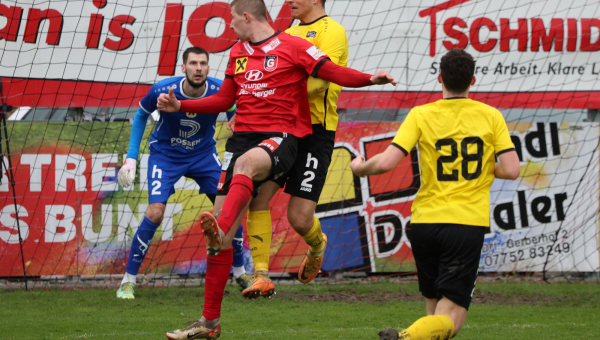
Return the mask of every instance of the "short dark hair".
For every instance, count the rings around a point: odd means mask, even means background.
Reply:
[[[441,58],[440,67],[442,80],[445,87],[449,92],[458,93],[465,92],[471,84],[475,68],[475,61],[471,55],[462,49],[454,48]]]
[[[324,6],[326,1],[327,0],[321,0],[321,4]]]
[[[187,62],[188,57],[190,53],[198,54],[202,54],[206,55],[207,59],[208,62],[209,58],[209,53],[204,49],[200,47],[190,47],[185,50],[182,57],[183,59],[183,63],[186,64]]]
[[[249,13],[256,18],[260,20],[268,21],[267,13],[267,9],[265,4],[263,0],[233,0],[230,5],[231,8],[236,7],[235,11],[238,15],[242,15],[245,12]]]

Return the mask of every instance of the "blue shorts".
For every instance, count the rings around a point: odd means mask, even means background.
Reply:
[[[184,159],[179,159],[170,157],[157,153],[151,153],[148,160],[148,174],[147,172],[148,183],[149,203],[166,203],[171,195],[175,192],[174,186],[177,181],[183,176],[193,179],[200,186],[199,193],[216,194],[221,170],[221,162],[217,153],[215,151],[204,153]]]

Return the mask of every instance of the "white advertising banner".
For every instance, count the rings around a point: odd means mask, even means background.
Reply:
[[[599,266],[598,241],[598,194],[599,190],[598,151],[599,124],[595,123],[509,123],[513,142],[521,159],[522,179],[515,181],[495,180],[491,188],[490,207],[491,233],[486,236],[481,259],[481,270],[497,272],[566,271],[598,271]]]
[[[464,48],[477,58],[477,91],[498,92],[513,91],[595,91],[600,87],[600,8],[598,1],[580,0],[556,0],[540,1],[518,0],[496,1],[489,0],[411,1],[382,0],[361,1],[329,0],[326,4],[327,13],[346,28],[350,49],[349,66],[365,72],[388,69],[400,84],[395,87],[389,85],[369,89],[376,91],[440,91],[436,80],[441,56],[452,47]],[[175,66],[181,63],[180,53],[187,47],[200,46],[212,53],[210,63],[212,75],[222,78],[226,67],[228,51],[238,38],[229,26],[231,19],[229,3],[203,0],[182,0],[172,3],[167,0],[78,1],[38,0],[5,0],[0,5],[0,77],[53,79],[136,84],[150,84],[179,72]],[[279,0],[266,0],[273,26],[280,30],[297,23],[290,16],[289,7]]]

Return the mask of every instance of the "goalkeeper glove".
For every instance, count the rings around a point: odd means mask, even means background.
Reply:
[[[118,182],[123,188],[127,188],[132,185],[135,178],[136,169],[136,165],[137,161],[131,158],[127,158],[122,166],[119,171],[118,176]]]

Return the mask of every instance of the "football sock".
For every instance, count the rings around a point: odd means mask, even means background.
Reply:
[[[255,269],[255,271],[268,272],[271,241],[272,237],[272,225],[270,211],[268,210],[264,210],[262,211],[248,211],[247,220],[247,231],[251,253]]]
[[[244,244],[243,233],[243,227],[244,226],[240,225],[234,237],[232,247],[233,245],[233,271],[235,278],[236,278],[245,273],[244,264],[243,248]]]
[[[242,266],[232,266],[232,269],[234,277],[235,278],[237,279],[238,278],[242,275],[246,273],[245,268]]]
[[[122,280],[121,285],[125,283],[131,282],[132,283],[136,284],[136,281],[137,275],[130,274],[126,272],[125,272],[124,276]]]
[[[309,246],[309,249],[312,255],[320,255],[320,254],[324,247],[323,238],[320,221],[316,216],[312,216],[314,220],[312,228],[306,235],[302,236],[305,241]]]
[[[136,232],[134,236],[126,268],[126,272],[133,275],[137,275],[140,267],[146,255],[153,237],[159,225],[152,222],[145,216],[142,222]]]
[[[253,182],[251,178],[245,175],[238,174],[233,177],[221,211],[218,217],[218,222],[219,226],[226,235],[235,221],[249,201],[253,190]]]
[[[213,320],[220,317],[222,300],[223,298],[225,287],[228,281],[233,259],[233,248],[222,249],[219,255],[207,255],[207,267],[205,279],[204,303],[204,307],[202,315],[208,320]]]
[[[409,327],[399,333],[399,339],[408,340],[426,340],[435,339],[446,340],[451,338],[454,332],[454,325],[451,319],[445,315],[434,315],[421,318],[414,323]]]

